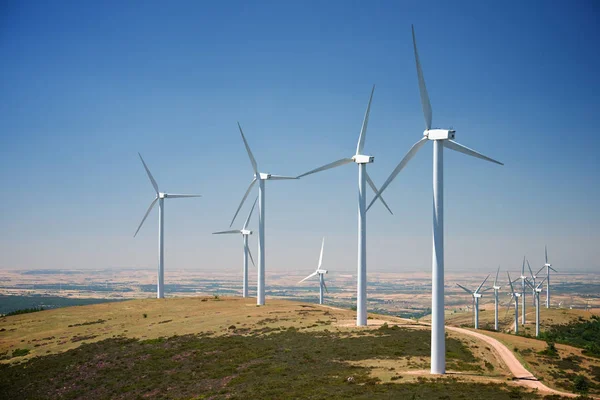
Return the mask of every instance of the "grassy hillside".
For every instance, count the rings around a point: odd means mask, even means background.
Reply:
[[[140,300],[45,311],[0,319],[0,353],[6,358],[0,366],[0,398],[84,398],[88,399],[113,398],[346,398],[494,399],[537,398],[534,394],[510,385],[502,368],[489,349],[472,340],[453,335],[447,339],[448,368],[455,373],[437,379],[430,379],[424,370],[428,370],[430,333],[427,328],[403,326],[406,322],[386,317],[387,322],[370,319],[372,327],[354,328],[354,312],[293,302],[272,300],[264,307],[256,307],[253,299],[186,298],[188,299]]]

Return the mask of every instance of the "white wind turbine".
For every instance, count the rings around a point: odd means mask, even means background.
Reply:
[[[315,169],[298,176],[298,178],[315,173],[350,163],[354,163],[358,164],[358,254],[357,292],[357,326],[363,326],[367,325],[367,270],[366,247],[366,184],[368,183],[372,190],[377,194],[377,188],[367,172],[366,165],[374,161],[374,157],[362,154],[364,146],[369,118],[370,110],[375,86],[373,86],[363,122],[355,155],[349,158],[344,158]],[[380,197],[381,201],[390,213],[392,213],[385,201]]]
[[[521,312],[522,325],[524,326],[526,322],[526,315],[525,317],[526,311],[526,282],[527,278],[525,275],[525,263],[526,259],[525,255],[523,261],[522,265],[522,269],[520,277],[522,286],[522,293],[521,291],[522,299],[522,314]]]
[[[374,202],[427,141],[433,141],[433,245],[432,268],[432,309],[431,366],[431,374],[445,374],[445,340],[444,317],[444,241],[443,210],[443,147],[501,165],[503,164],[462,145],[454,141],[456,131],[452,129],[432,129],[432,111],[418,54],[413,26],[412,32],[413,36],[413,42],[422,108],[424,113],[426,129],[423,133],[423,138],[417,141],[393,171],[372,201],[369,208]]]
[[[258,267],[257,286],[257,305],[265,305],[265,199],[265,181],[270,180],[282,180],[297,179],[297,177],[285,176],[259,172],[257,163],[252,153],[238,121],[238,126],[254,172],[254,176],[237,209],[230,225],[231,227],[243,204],[257,180],[259,181],[258,210],[259,225],[258,246],[258,259],[259,263]]]
[[[531,277],[533,286],[537,285],[536,284],[537,274],[534,274],[532,270],[528,260],[526,260]],[[532,302],[535,307],[536,302],[535,297],[535,290],[532,290],[533,300]]]
[[[324,279],[324,275],[328,273],[328,270],[321,269],[323,257],[324,243],[324,239],[323,237],[320,255],[318,265],[316,271],[300,281],[298,282],[301,283],[317,275],[319,276],[320,291],[319,302],[322,305],[324,302],[324,288],[328,292]]]
[[[157,283],[157,298],[164,298],[164,199],[169,198],[180,198],[201,197],[201,195],[189,194],[171,194],[160,192],[157,184],[150,171],[144,161],[140,153],[138,153],[139,156],[153,187],[156,193],[156,197],[151,203],[147,211],[137,229],[134,235],[134,238],[136,236],[143,224],[153,207],[158,201],[159,207],[159,257]]]
[[[251,252],[248,245],[248,241],[249,237],[253,232],[250,230],[248,230],[248,225],[250,220],[258,198],[256,198],[245,222],[241,230],[231,230],[215,232],[212,234],[241,234],[243,238],[243,245],[244,249],[243,256],[243,297],[248,297],[248,258],[249,256],[252,263],[256,268]]]
[[[498,284],[498,277],[500,266],[499,266],[497,270],[496,276],[492,287],[494,291],[495,305],[495,330],[498,331],[498,310],[499,302],[498,295],[499,291],[501,288]]]
[[[479,292],[489,277],[489,274],[478,287],[473,291],[457,283],[458,286],[468,293],[472,295],[473,300],[474,314],[474,328],[479,330],[479,299],[483,295]]]
[[[518,332],[519,312],[519,298],[521,295],[521,293],[515,292],[509,272],[507,272],[509,284],[511,289],[511,293],[510,294],[512,299],[514,299],[515,303],[515,334],[519,333]],[[509,305],[510,307],[510,302]]]
[[[536,273],[538,273],[541,271],[545,268],[546,268],[546,281],[547,279],[546,288],[546,308],[550,308],[550,270],[557,272],[548,261],[547,246],[545,246],[545,263],[543,267]]]
[[[536,312],[536,337],[539,337],[540,329],[540,306],[539,299],[540,293],[543,289],[542,286],[546,278],[543,278],[545,279],[536,286],[537,285],[530,283],[527,279],[526,283],[533,289],[534,293],[535,304]]]

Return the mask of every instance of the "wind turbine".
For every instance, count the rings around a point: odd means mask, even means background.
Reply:
[[[515,334],[518,334],[518,323],[519,305],[518,307],[519,302],[519,298],[521,295],[521,293],[515,292],[509,272],[507,272],[509,284],[511,289],[511,297],[514,299],[515,303]],[[509,305],[510,307],[510,302]]]
[[[258,210],[259,225],[258,246],[258,259],[259,263],[257,281],[257,305],[265,305],[265,199],[265,182],[268,180],[281,180],[298,179],[295,177],[285,176],[259,172],[257,163],[252,153],[238,121],[238,127],[240,132],[254,172],[254,176],[237,209],[231,222],[230,227],[232,226],[243,204],[257,180],[259,181]]]
[[[321,269],[323,257],[324,243],[324,239],[323,237],[320,255],[317,270],[299,282],[301,283],[317,275],[319,276],[320,292],[319,300],[319,304],[323,304],[324,300],[324,295],[323,291],[324,289],[328,292],[324,279],[324,275],[328,273],[328,270]]]
[[[147,211],[137,229],[134,235],[134,238],[136,236],[146,219],[156,203],[158,202],[159,208],[159,257],[157,283],[157,298],[164,298],[164,199],[169,198],[180,198],[201,197],[201,195],[189,194],[171,194],[160,192],[157,184],[149,169],[143,159],[140,153],[138,153],[139,156],[153,187],[156,193],[156,197],[151,203]]]
[[[539,337],[540,329],[540,316],[539,297],[540,293],[543,289],[542,286],[546,278],[543,278],[545,279],[536,286],[528,281],[527,279],[526,283],[534,290],[535,295],[536,315],[536,337]]]
[[[501,288],[498,284],[498,277],[500,266],[499,266],[497,270],[496,276],[492,287],[494,291],[495,305],[495,330],[498,331],[498,310],[499,302],[498,295],[499,291]]]
[[[459,284],[457,284],[458,286],[468,293],[472,295],[473,299],[474,307],[474,325],[475,329],[479,329],[479,324],[478,320],[479,318],[479,299],[482,295],[479,291],[485,283],[489,277],[489,273],[488,275],[480,285],[473,291]]]
[[[522,287],[522,313],[521,317],[522,321],[522,325],[524,326],[526,322],[526,315],[525,317],[526,311],[526,281],[527,277],[525,275],[525,264],[526,258],[524,255],[522,266],[521,276],[520,276]]]
[[[503,164],[454,141],[456,131],[452,129],[432,129],[432,111],[418,54],[415,35],[413,26],[412,31],[417,73],[422,107],[425,119],[425,130],[422,137],[409,151],[393,171],[374,198],[369,206],[374,202],[427,141],[433,141],[433,245],[432,268],[432,311],[431,368],[431,374],[445,374],[445,340],[444,317],[444,237],[443,214],[443,149],[446,148],[501,165]]]
[[[257,197],[243,226],[241,230],[231,230],[215,232],[212,234],[241,234],[243,238],[243,245],[244,249],[243,258],[243,297],[248,297],[248,255],[252,263],[256,267],[248,245],[248,241],[249,237],[253,232],[247,229],[250,220],[257,201],[259,197]]]
[[[537,272],[539,273],[542,269],[546,268],[546,277],[547,281],[546,286],[546,294],[547,292],[546,301],[546,308],[549,308],[550,304],[550,270],[557,272],[548,261],[547,246],[545,246],[545,263],[543,267]]]
[[[526,260],[531,277],[533,286],[537,285],[536,284],[537,274],[534,274],[532,270],[528,260]],[[535,296],[535,290],[532,290],[533,298],[533,304],[535,307],[535,301],[536,303]]]
[[[357,326],[363,326],[367,325],[367,295],[366,291],[367,285],[366,240],[366,183],[368,183],[372,190],[377,194],[377,188],[367,172],[366,165],[374,161],[374,157],[362,154],[364,146],[370,111],[375,86],[373,86],[363,122],[355,155],[349,158],[344,158],[325,165],[298,176],[298,178],[353,162],[358,164],[358,261],[357,288]],[[381,196],[381,201],[390,213],[392,212]]]

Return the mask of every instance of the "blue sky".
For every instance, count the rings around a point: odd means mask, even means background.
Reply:
[[[154,193],[136,153],[140,151],[164,191],[202,193],[204,198],[166,201],[166,263],[167,269],[233,270],[241,264],[241,237],[214,237],[209,233],[226,228],[253,174],[235,123],[241,123],[262,171],[295,175],[340,158],[353,155],[371,86],[377,84],[365,150],[376,158],[368,170],[379,186],[424,130],[410,35],[411,22],[415,28],[436,126],[456,128],[458,141],[506,163],[504,168],[455,153],[445,155],[446,265],[447,271],[518,269],[523,255],[540,266],[546,242],[553,264],[561,271],[597,270],[600,257],[599,163],[600,140],[594,130],[600,125],[599,5],[594,2],[341,2],[122,2],[4,2],[0,8],[0,177],[4,194],[0,222],[0,268],[152,268],[156,265],[157,213],[153,212],[135,240],[133,234]],[[330,270],[355,271],[357,166],[349,165],[293,182],[267,182],[267,269],[303,273],[316,265],[322,235],[327,237],[324,262]],[[390,217],[380,205],[368,212],[369,271],[429,271],[431,263],[431,145],[427,144],[383,195],[396,214]],[[242,211],[241,225],[252,201]]]

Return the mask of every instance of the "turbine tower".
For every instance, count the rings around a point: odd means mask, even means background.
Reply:
[[[160,192],[158,186],[149,169],[143,159],[140,153],[138,153],[139,156],[153,187],[156,193],[156,197],[151,203],[147,211],[137,229],[134,235],[134,238],[136,236],[153,207],[158,201],[159,207],[159,241],[158,246],[159,248],[158,253],[159,257],[157,283],[157,298],[164,298],[164,199],[169,198],[180,198],[201,197],[201,195],[189,194],[171,194]]]
[[[298,282],[301,283],[314,276],[318,275],[319,277],[320,290],[319,303],[321,306],[324,302],[324,288],[328,292],[324,279],[324,275],[328,273],[328,270],[321,269],[323,257],[324,243],[324,239],[323,237],[320,255],[318,265],[316,271],[300,281]]]
[[[473,299],[474,309],[474,328],[479,330],[479,298],[483,297],[479,291],[485,283],[489,277],[489,273],[488,275],[480,285],[473,291],[459,284],[456,284],[463,290],[472,295]]]
[[[444,317],[444,239],[443,210],[443,147],[474,157],[502,165],[499,161],[492,159],[454,141],[456,131],[452,129],[432,129],[432,111],[418,54],[415,36],[414,26],[412,30],[417,73],[422,107],[425,119],[425,130],[422,137],[409,151],[393,171],[369,206],[374,202],[427,141],[433,141],[433,241],[432,272],[432,314],[431,363],[431,374],[445,374],[445,340]]]
[[[499,302],[498,295],[499,291],[501,288],[498,284],[498,277],[500,266],[499,266],[497,270],[497,271],[493,286],[492,286],[494,290],[495,306],[495,330],[498,331],[498,310]]]
[[[511,293],[510,294],[512,299],[514,299],[515,303],[515,334],[518,334],[519,310],[519,298],[521,295],[521,293],[515,292],[515,290],[513,286],[513,282],[510,277],[510,274],[507,272],[509,284],[511,289]]]
[[[259,172],[257,163],[252,153],[238,121],[238,127],[253,169],[254,176],[237,209],[231,222],[230,227],[232,226],[239,212],[256,181],[259,180],[258,211],[259,224],[258,247],[258,259],[259,263],[258,267],[257,286],[257,305],[265,305],[265,198],[265,182],[268,180],[283,180],[298,179],[295,177],[285,176]]]
[[[525,264],[526,258],[524,255],[522,266],[521,276],[520,277],[522,286],[522,290],[521,294],[522,298],[522,311],[521,315],[522,323],[523,327],[526,323],[526,315],[525,317],[526,311],[526,281],[527,277],[525,275]]]
[[[250,220],[257,201],[259,197],[257,197],[243,226],[241,230],[231,230],[215,232],[212,234],[241,234],[243,238],[243,246],[244,250],[243,255],[243,287],[242,294],[244,298],[248,296],[248,257],[250,257],[252,264],[256,267],[251,253],[248,244],[249,237],[253,232],[250,230],[248,230],[248,225]]]
[[[546,268],[546,281],[547,279],[546,288],[546,308],[550,308],[550,272],[551,270],[555,272],[557,272],[548,261],[547,246],[545,246],[545,263],[543,267],[537,272],[539,273],[542,269]]]
[[[375,86],[373,86],[363,122],[355,154],[350,158],[344,158],[315,169],[298,176],[298,178],[353,162],[358,164],[358,262],[357,285],[357,326],[367,326],[367,269],[366,246],[366,184],[368,183],[372,190],[377,194],[377,188],[367,172],[366,166],[374,161],[374,157],[362,154],[364,146],[369,118],[370,110]],[[393,213],[382,198],[380,199],[383,204],[392,215]]]
[[[525,282],[533,289],[534,293],[535,304],[536,312],[536,337],[539,337],[540,329],[540,314],[539,299],[540,293],[543,289],[542,286],[546,278],[543,278],[545,279],[536,286],[528,281]]]

